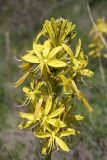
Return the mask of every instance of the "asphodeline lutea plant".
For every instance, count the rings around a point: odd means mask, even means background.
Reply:
[[[72,107],[73,100],[76,96],[78,100],[82,102],[91,113],[92,109],[83,94],[78,87],[78,81],[81,81],[82,76],[93,77],[93,72],[87,69],[88,61],[88,57],[84,53],[81,47],[81,40],[79,39],[76,46],[74,50],[72,50],[71,46],[74,39],[76,35],[75,29],[75,25],[71,22],[66,19],[61,18],[55,20],[53,17],[50,21],[46,20],[41,31],[34,40],[32,49],[25,54],[21,58],[23,63],[19,66],[25,74],[15,83],[16,87],[20,85],[27,79],[26,86],[23,87],[24,97],[21,106],[27,106],[26,112],[19,112],[20,117],[23,118],[23,122],[19,126],[20,129],[31,128],[34,135],[39,138],[43,139],[42,154],[46,155],[50,154],[53,150],[61,149],[68,152],[70,150],[68,146],[63,139],[63,137],[74,136],[80,133],[74,125],[74,123],[82,120],[83,116],[73,113]],[[42,39],[42,44],[40,40],[40,39]]]
[[[107,52],[106,54],[107,50],[106,52],[107,48],[107,41],[106,43],[107,39],[107,21],[106,23],[104,18],[100,18],[95,22],[95,26],[92,27],[90,32],[91,42],[89,45],[90,50],[89,55],[93,57],[94,58],[99,58],[97,57],[103,58],[107,58]]]
[[[90,32],[91,40],[92,40],[90,44],[89,45],[90,50],[89,55],[92,57],[97,59],[98,61],[100,73],[102,81],[102,85],[105,86],[106,86],[106,81],[104,69],[102,61],[105,58],[107,58],[107,22],[105,22],[104,18],[99,18],[95,23],[93,18],[92,16],[92,18],[93,26]]]

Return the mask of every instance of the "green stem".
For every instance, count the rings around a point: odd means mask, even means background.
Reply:
[[[102,84],[104,88],[106,85],[106,81],[104,69],[103,64],[100,57],[98,57],[99,68],[101,76]]]
[[[51,160],[51,151],[50,154],[48,154],[45,158],[45,160]]]

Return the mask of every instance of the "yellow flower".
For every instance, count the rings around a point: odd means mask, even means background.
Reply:
[[[27,54],[22,57],[23,60],[30,63],[37,64],[41,71],[42,72],[46,66],[47,71],[50,72],[49,67],[47,66],[54,67],[65,67],[67,64],[63,61],[59,59],[57,59],[57,55],[60,51],[61,52],[62,47],[60,46],[56,47],[53,49],[52,50],[51,44],[49,40],[45,41],[44,45],[40,45],[40,44],[33,43],[33,50],[32,50]]]
[[[83,116],[79,115],[75,115],[75,119],[78,121],[83,120],[85,118]]]

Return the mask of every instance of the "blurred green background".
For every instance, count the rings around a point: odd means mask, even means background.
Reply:
[[[62,16],[70,20],[76,24],[76,29],[78,33],[78,37],[81,37],[83,47],[87,55],[88,52],[88,44],[90,41],[89,32],[91,25],[86,5],[86,0],[0,0],[0,160],[39,160],[40,158],[39,154],[40,150],[39,141],[34,139],[35,138],[30,131],[20,131],[17,127],[19,122],[18,113],[17,102],[16,100],[20,92],[20,88],[15,90],[13,83],[23,74],[19,71],[18,66],[19,62],[15,61],[15,57],[20,60],[20,56],[32,47],[32,42],[36,34],[40,30],[45,19],[52,17],[58,18]],[[71,153],[58,152],[60,153],[53,152],[53,156],[52,160],[107,160],[107,86],[103,87],[100,74],[97,60],[95,58],[94,60],[90,58],[90,62],[89,66],[95,73],[94,77],[90,80],[91,86],[90,88],[85,86],[84,92],[91,105],[94,109],[94,113],[89,113],[85,110],[83,105],[78,103],[76,104],[78,108],[80,113],[84,115],[85,121],[81,123],[80,127],[81,135],[74,139],[68,139],[71,147]],[[91,0],[89,1],[91,8],[92,13],[95,19],[99,17],[104,17],[107,22],[107,0]],[[103,64],[106,78],[107,83],[107,60],[103,60]]]

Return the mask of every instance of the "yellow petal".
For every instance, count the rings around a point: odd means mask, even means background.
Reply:
[[[42,45],[33,43],[33,48],[34,54],[37,54],[35,55],[41,59],[42,57],[40,49],[42,50],[43,46]]]
[[[28,122],[24,122],[18,125],[18,128],[21,129],[28,128],[32,125],[32,121],[26,121]]]
[[[48,115],[49,112],[51,108],[52,104],[52,96],[49,96],[46,102],[45,110],[44,111],[44,115]]]
[[[20,117],[25,118],[32,121],[34,120],[34,114],[33,113],[29,113],[19,112]]]
[[[27,54],[23,56],[22,59],[30,63],[39,63],[39,58],[37,56],[29,54]]]
[[[61,137],[66,136],[75,135],[76,134],[74,129],[69,128],[71,129],[64,131],[63,130],[60,134]]]
[[[69,152],[71,150],[69,148],[64,141],[60,138],[55,136],[55,140],[57,145],[63,150]]]
[[[57,116],[61,114],[65,109],[66,108],[62,107],[54,111],[48,115],[48,118],[52,118]]]
[[[67,64],[63,61],[56,59],[52,59],[54,60],[49,60],[48,65],[52,67],[65,67]]]
[[[49,53],[48,58],[48,59],[52,59],[62,48],[63,47],[60,46],[56,47]]]
[[[39,138],[43,138],[43,139],[51,136],[50,133],[46,132],[34,132],[34,135],[38,137]]]
[[[65,50],[70,56],[70,57],[74,57],[73,52],[70,47],[63,43],[62,45]]]
[[[44,47],[43,54],[44,57],[47,57],[50,51],[51,47],[51,45],[50,40],[46,40],[44,43]]]

